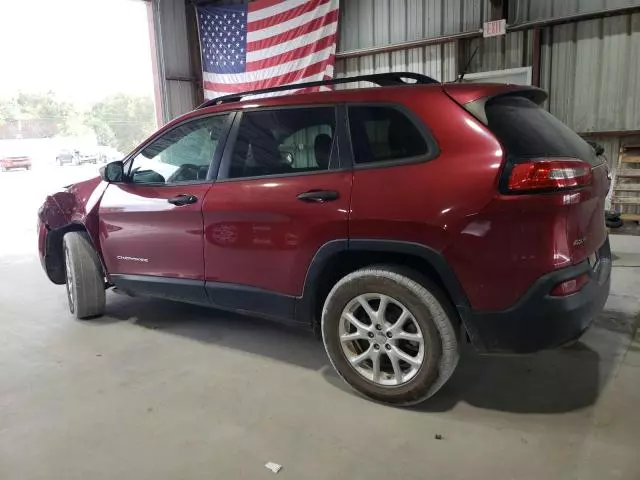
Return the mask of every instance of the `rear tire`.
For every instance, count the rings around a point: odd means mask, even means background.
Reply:
[[[414,271],[398,266],[380,265],[358,270],[344,277],[333,287],[324,304],[321,327],[324,345],[331,362],[338,373],[348,384],[364,395],[377,401],[396,406],[405,406],[420,403],[436,393],[452,374],[459,360],[459,349],[452,307],[439,289]],[[362,299],[370,308],[365,308]]]
[[[71,314],[77,319],[85,319],[103,315],[105,308],[105,281],[100,261],[86,233],[82,232],[69,232],[64,237],[63,247],[65,262],[67,295]]]

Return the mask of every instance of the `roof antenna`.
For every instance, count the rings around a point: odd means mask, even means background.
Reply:
[[[481,44],[479,44],[475,49],[473,53],[468,60],[463,69],[459,75],[456,81],[461,83],[463,80],[464,76],[467,72],[469,68],[472,61],[480,48]]]

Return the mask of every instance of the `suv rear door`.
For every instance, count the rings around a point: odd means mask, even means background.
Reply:
[[[442,239],[437,230],[423,220],[430,215],[425,209],[425,204],[430,203],[433,209],[439,204],[435,201],[427,202],[442,183],[437,171],[426,175],[423,163],[439,155],[438,146],[422,121],[404,104],[379,103],[355,104],[347,105],[348,118],[354,163],[354,179],[350,223],[350,240],[389,239],[429,244],[432,248],[442,248]]]
[[[307,269],[318,249],[328,242],[338,240],[346,241],[348,234],[348,216],[351,192],[352,172],[342,159],[344,140],[337,107],[327,106],[257,109],[239,113],[225,150],[217,181],[207,194],[203,207],[205,227],[205,260],[207,289],[212,303],[221,307],[256,311],[271,316],[292,318],[296,297],[301,295]]]

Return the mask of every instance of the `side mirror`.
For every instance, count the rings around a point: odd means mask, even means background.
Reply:
[[[122,161],[114,161],[100,168],[100,176],[103,181],[110,183],[116,183],[123,182],[124,178],[124,165]]]

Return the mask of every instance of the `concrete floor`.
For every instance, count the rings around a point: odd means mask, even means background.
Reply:
[[[332,371],[320,343],[306,332],[263,321],[159,300],[132,299],[114,294],[108,295],[108,314],[100,320],[75,322],[68,315],[64,289],[48,283],[35,256],[35,209],[41,198],[11,203],[13,192],[31,189],[39,195],[54,184],[60,173],[42,175],[36,186],[30,180],[37,171],[0,178],[0,217],[3,223],[0,246],[0,480],[57,479],[160,479],[274,478],[263,465],[270,460],[284,465],[277,477],[284,479],[432,478],[455,479],[640,479],[639,447],[640,441],[640,339],[632,341],[640,308],[640,238],[614,237],[615,263],[612,294],[605,311],[580,342],[572,348],[529,356],[482,357],[466,351],[453,378],[433,399],[414,409],[393,409],[357,397]],[[7,221],[17,225],[15,232],[7,236]]]

